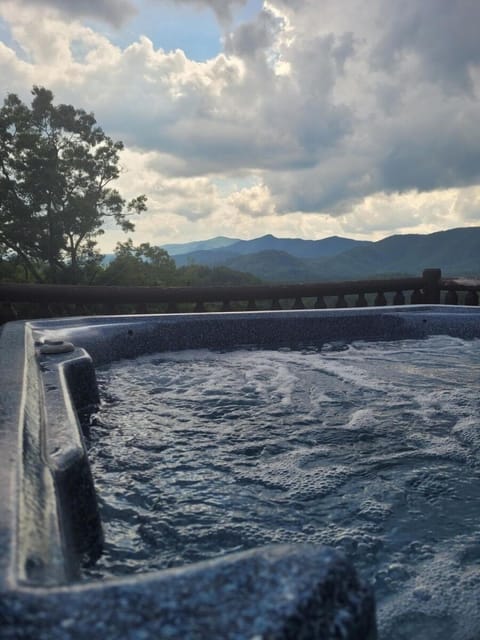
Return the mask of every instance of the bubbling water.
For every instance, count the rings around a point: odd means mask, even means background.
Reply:
[[[375,590],[381,638],[474,639],[480,626],[480,437],[479,418],[480,342],[442,336],[421,340],[323,345],[322,349],[286,350],[185,351],[155,354],[113,364],[96,372],[104,400],[91,430],[90,455],[107,542],[104,556],[86,575],[103,578],[176,566],[267,544],[302,542],[325,544],[343,549]]]

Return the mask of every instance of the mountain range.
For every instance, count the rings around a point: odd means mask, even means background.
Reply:
[[[241,240],[224,237],[218,237],[203,241],[163,246],[174,259],[178,267],[190,264],[198,264],[210,266],[225,266],[238,271],[248,272],[265,281],[274,282],[300,282],[368,278],[403,275],[419,275],[425,267],[440,267],[445,276],[480,276],[480,227],[454,229],[428,234],[393,235],[378,241],[361,241],[335,236],[319,240],[306,240],[290,238],[278,238],[270,234],[250,240]]]

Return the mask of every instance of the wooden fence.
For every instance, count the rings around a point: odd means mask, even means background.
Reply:
[[[296,284],[273,284],[242,286],[176,287],[134,287],[110,286],[55,285],[0,283],[0,322],[18,319],[64,316],[125,313],[165,313],[219,311],[226,312],[240,310],[252,311],[262,309],[270,310],[316,308],[336,308],[415,304],[456,304],[479,305],[480,280],[460,278],[443,278],[440,269],[425,269],[420,277]]]

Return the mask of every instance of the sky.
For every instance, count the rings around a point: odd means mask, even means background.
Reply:
[[[65,102],[92,112],[108,136],[126,143],[121,158],[122,175],[115,185],[127,199],[142,193],[148,196],[148,211],[135,219],[134,242],[166,243],[199,240],[219,235],[247,239],[266,234],[314,239],[335,235],[374,240],[397,233],[425,233],[480,224],[480,2],[473,0],[239,0],[0,0],[0,96],[13,92],[28,102],[34,83],[52,89],[57,103]],[[107,252],[126,235],[108,224],[100,247]]]

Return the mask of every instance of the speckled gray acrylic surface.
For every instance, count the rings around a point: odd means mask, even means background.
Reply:
[[[2,451],[2,479],[0,496],[6,507],[0,517],[0,531],[7,553],[1,566],[0,585],[0,638],[31,638],[61,640],[97,637],[107,638],[172,638],[252,640],[338,638],[372,639],[376,636],[372,592],[355,574],[349,562],[332,551],[308,545],[266,548],[227,556],[210,562],[135,577],[88,584],[33,584],[19,580],[15,558],[16,507],[21,490],[18,480],[18,470],[21,465],[21,451],[15,449],[22,438],[7,437],[18,428],[22,394],[20,382],[23,378],[23,356],[12,357],[8,346],[15,341],[17,352],[30,340],[63,339],[88,350],[96,364],[157,351],[198,348],[225,348],[256,345],[263,348],[318,344],[334,340],[416,338],[442,333],[469,338],[480,336],[479,310],[428,308],[419,307],[402,309],[249,313],[223,315],[117,318],[88,318],[36,321],[28,325],[20,323],[8,330],[8,344],[3,331],[0,353],[0,389],[12,389],[0,421],[0,435],[7,448]]]

